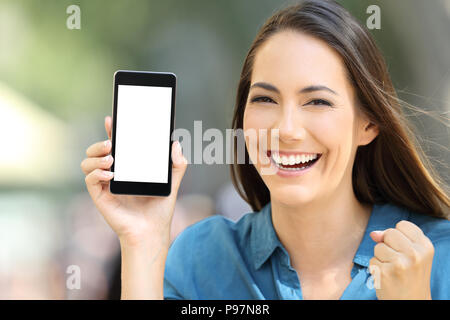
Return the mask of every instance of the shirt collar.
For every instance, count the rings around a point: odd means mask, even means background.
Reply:
[[[373,257],[375,243],[370,236],[370,232],[377,230],[384,230],[388,228],[393,228],[398,221],[403,220],[407,220],[409,216],[409,212],[402,208],[391,204],[374,204],[372,210],[363,238],[353,260],[356,263],[364,267],[368,267],[370,259]],[[255,269],[259,269],[273,253],[277,247],[283,248],[273,227],[272,219],[271,204],[269,201],[259,212],[255,212],[256,215],[254,224],[251,233],[251,248],[254,259],[254,265]]]
[[[275,232],[272,222],[271,206],[271,202],[268,202],[259,212],[255,212],[255,221],[251,231],[251,248],[253,255],[254,265],[255,269],[259,269],[269,257],[270,257],[277,247],[281,247],[281,243],[278,238]]]

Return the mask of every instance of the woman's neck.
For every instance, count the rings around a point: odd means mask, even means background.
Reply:
[[[371,212],[371,206],[365,206],[358,202],[351,188],[346,192],[336,192],[334,196],[298,207],[291,207],[272,199],[271,203],[272,209],[272,219],[275,230],[281,242],[290,255],[291,265],[298,271],[318,275],[322,272],[330,271],[351,263],[364,234]]]

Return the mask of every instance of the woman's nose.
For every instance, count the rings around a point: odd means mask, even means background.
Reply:
[[[291,108],[287,108],[281,113],[277,128],[279,131],[279,139],[285,142],[303,140],[306,134],[306,131],[304,127],[301,122],[301,119],[298,119],[298,115],[295,114],[296,111]]]

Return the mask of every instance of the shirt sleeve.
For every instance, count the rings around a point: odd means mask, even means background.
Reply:
[[[433,231],[428,235],[435,248],[433,260],[431,278],[431,292],[433,300],[450,300],[450,277],[449,273],[450,269],[450,221],[444,221],[442,220],[437,223],[431,224]]]
[[[193,297],[192,268],[192,261],[195,239],[195,230],[189,227],[177,237],[169,248],[168,255],[166,259],[163,289],[164,300],[196,299]]]
[[[179,293],[173,284],[171,283],[165,278],[164,281],[164,300],[184,300],[183,296]]]
[[[178,299],[199,300],[215,298],[223,298],[224,293],[231,294],[229,290],[236,290],[235,279],[241,279],[241,271],[245,267],[235,242],[229,220],[217,215],[202,220],[186,228],[175,240],[169,249],[165,266],[163,294],[165,299]],[[243,267],[236,269],[237,260]]]

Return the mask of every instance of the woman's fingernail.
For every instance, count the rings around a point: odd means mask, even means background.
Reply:
[[[108,162],[111,158],[111,157],[112,156],[108,155],[102,158],[103,163],[104,162]]]
[[[177,158],[181,153],[181,149],[180,145],[178,141],[175,141],[174,144],[174,153]]]
[[[106,177],[112,177],[114,173],[115,172],[109,171],[104,171],[105,178]]]
[[[174,149],[175,147],[173,161],[178,164],[181,163],[182,153],[181,146],[178,140],[173,143],[175,144]]]
[[[111,140],[110,142],[109,138],[108,140],[106,140],[104,144],[105,144],[105,147],[110,147]]]

